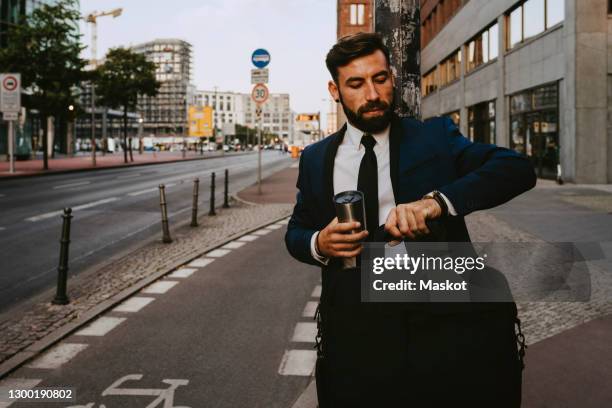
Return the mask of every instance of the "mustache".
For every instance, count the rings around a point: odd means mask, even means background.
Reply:
[[[389,108],[389,104],[383,101],[372,101],[363,105],[359,108],[357,114],[361,115],[364,113],[376,110],[381,110],[385,111]]]

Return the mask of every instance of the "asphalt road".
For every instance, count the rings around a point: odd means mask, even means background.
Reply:
[[[73,207],[70,255],[70,274],[73,276],[127,248],[160,233],[160,217],[158,184],[165,183],[171,225],[191,217],[192,181],[194,177],[200,177],[200,214],[208,210],[210,193],[210,174],[214,171],[217,177],[216,204],[223,203],[223,173],[226,168],[230,171],[230,193],[236,192],[255,182],[257,177],[257,153],[175,163],[92,171],[59,175],[51,175],[11,180],[0,180],[0,314],[56,284],[61,228],[61,208]],[[263,152],[263,177],[293,163],[288,156],[273,152]]]
[[[314,330],[304,330],[296,340],[299,325],[313,325],[312,317],[305,316],[305,306],[318,301],[316,291],[320,274],[318,268],[298,263],[289,256],[282,241],[286,226],[277,225],[275,230],[254,240],[242,241],[242,245],[217,258],[209,264],[191,270],[191,275],[180,277],[171,275],[157,282],[168,285],[161,293],[140,292],[124,303],[125,308],[112,310],[91,325],[63,340],[49,352],[13,373],[7,381],[17,381],[13,387],[72,388],[76,393],[76,402],[16,402],[12,407],[131,408],[135,407],[248,408],[289,408],[309,383],[314,361],[287,360],[284,356],[291,352],[309,353],[313,357]]]

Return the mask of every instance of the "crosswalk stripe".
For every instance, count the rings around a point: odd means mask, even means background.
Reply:
[[[247,243],[245,242],[232,241],[221,247],[221,249],[229,249],[229,250],[233,249],[237,249],[245,245]]]
[[[139,311],[153,301],[156,298],[149,297],[145,297],[135,296],[130,298],[123,302],[112,310],[113,312],[134,313]]]
[[[309,376],[313,373],[317,357],[315,350],[286,350],[282,358],[278,371],[279,375],[292,376]]]
[[[246,235],[237,239],[237,241],[246,242],[251,242],[259,238],[259,236],[255,235]]]
[[[56,346],[46,353],[26,365],[27,368],[42,369],[54,369],[58,368],[69,361],[89,346],[87,344],[71,343],[63,343]]]
[[[165,293],[177,284],[180,283],[177,281],[160,281],[154,283],[150,285],[142,291],[142,293],[151,294],[163,294]]]
[[[201,268],[202,268],[208,265],[214,261],[214,259],[206,258],[198,258],[191,262],[187,265],[188,267]]]
[[[291,341],[294,342],[303,342],[314,343],[317,331],[317,327],[316,323],[312,322],[300,322],[296,324]]]
[[[321,296],[321,292],[322,288],[321,285],[317,285],[314,289],[311,295],[311,297],[319,297]]]
[[[308,301],[303,311],[303,317],[308,317],[313,318],[315,315],[316,309],[318,305],[318,303],[313,301]]]
[[[212,251],[205,254],[207,257],[211,257],[216,258],[222,257],[226,255],[231,252],[231,250],[225,249],[216,249]]]
[[[181,268],[171,273],[168,277],[173,278],[186,278],[192,275],[198,269],[192,268]]]
[[[275,230],[280,229],[284,227],[284,225],[274,224],[270,225],[265,228],[268,229]]]
[[[266,235],[272,232],[272,230],[268,229],[262,229],[255,231],[251,234],[255,235],[259,235],[261,236]]]
[[[103,336],[125,321],[127,318],[112,317],[108,317],[104,316],[99,318],[84,328],[74,334],[81,336]]]

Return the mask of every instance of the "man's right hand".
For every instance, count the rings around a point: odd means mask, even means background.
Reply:
[[[322,230],[318,233],[316,245],[318,253],[327,258],[350,258],[359,255],[363,249],[361,243],[368,236],[368,231],[364,230],[360,232],[352,232],[360,228],[360,222],[339,223],[336,217]]]

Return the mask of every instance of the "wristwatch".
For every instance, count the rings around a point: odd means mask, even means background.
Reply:
[[[422,199],[433,199],[438,203],[440,207],[442,212],[441,217],[447,217],[449,213],[448,206],[442,195],[439,191],[435,190],[431,192],[422,197]]]

